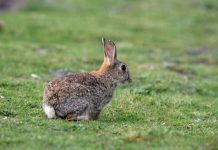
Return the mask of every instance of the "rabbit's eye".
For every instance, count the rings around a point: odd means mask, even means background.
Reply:
[[[126,71],[126,65],[122,64],[124,65],[121,65],[121,70]]]

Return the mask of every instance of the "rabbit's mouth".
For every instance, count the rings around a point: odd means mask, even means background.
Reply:
[[[118,85],[131,83],[132,81],[132,79],[126,79],[128,80],[118,81],[117,82]]]
[[[130,82],[131,84],[132,80],[129,76],[128,79],[126,80],[129,84]]]
[[[129,76],[127,79],[119,83],[123,84],[127,84],[132,82],[132,80]]]

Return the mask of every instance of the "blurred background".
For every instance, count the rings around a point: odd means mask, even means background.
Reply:
[[[102,60],[102,54],[101,37],[109,38],[117,44],[119,58],[127,62],[136,76],[145,76],[144,72],[149,70],[164,69],[168,69],[182,75],[187,76],[194,74],[202,74],[202,76],[207,76],[203,72],[215,74],[211,68],[217,65],[218,17],[218,5],[216,0],[196,0],[186,1],[172,0],[168,1],[150,0],[139,0],[135,1],[129,0],[116,0],[100,1],[94,0],[90,2],[83,0],[33,0],[29,1],[25,0],[0,0],[0,42],[1,58],[11,62],[6,64],[2,62],[2,68],[6,68],[5,73],[21,75],[36,73],[40,72],[41,75],[49,78],[49,74],[55,70],[66,70],[60,73],[97,69]],[[25,72],[12,69],[8,69],[8,65],[25,66]],[[34,67],[30,64],[34,62]]]
[[[126,61],[131,63],[134,68],[145,68],[150,66],[139,64],[147,63],[180,62],[185,63],[189,62],[199,64],[213,64],[216,59],[212,59],[209,55],[216,56],[218,28],[217,13],[218,8],[216,0],[197,0],[185,1],[173,0],[169,1],[147,0],[146,1],[140,0],[134,1],[130,0],[124,1],[125,0],[96,1],[88,2],[84,0],[33,0],[29,1],[25,0],[0,0],[0,41],[1,51],[7,46],[11,46],[17,50],[22,48],[22,57],[29,57],[34,58],[33,53],[28,55],[29,51],[34,50],[41,54],[50,52],[55,55],[57,51],[64,50],[61,55],[77,50],[78,52],[71,52],[75,54],[83,57],[82,61],[88,62],[88,59],[98,59],[97,63],[101,62],[99,58],[102,54],[100,41],[102,37],[109,38],[115,41],[118,46],[118,55]],[[61,65],[59,60],[57,60],[59,65],[64,68],[64,63]],[[94,64],[91,69],[96,67]],[[44,65],[48,62],[46,59]],[[194,58],[198,55],[198,59]]]
[[[127,148],[143,149],[147,146],[156,146],[160,149],[171,149],[176,146],[182,149],[205,149],[200,146],[206,141],[215,141],[204,145],[208,148],[217,149],[217,140],[213,140],[213,135],[217,135],[218,94],[218,0],[89,0],[0,0],[0,134],[0,142],[6,150],[8,147],[26,149],[26,147],[37,149],[52,148],[56,149],[67,148],[71,149],[72,141],[75,148],[84,148],[84,145],[94,149],[108,147],[112,149]],[[119,86],[116,91],[113,102],[103,112],[99,121],[86,123],[69,123],[61,120],[49,121],[45,119],[41,107],[43,86],[46,81],[70,72],[77,72],[90,71],[98,68],[103,60],[103,50],[101,41],[102,37],[113,40],[117,44],[118,58],[127,63],[133,77],[133,83],[127,87]],[[37,147],[35,141],[40,143]],[[55,136],[59,134],[64,136]],[[55,137],[53,139],[47,137]]]

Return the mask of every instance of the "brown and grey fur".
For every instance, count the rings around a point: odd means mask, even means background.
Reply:
[[[56,117],[65,118],[68,120],[94,120],[98,119],[100,113],[104,107],[106,105],[110,102],[113,96],[114,91],[118,83],[122,83],[131,81],[130,75],[126,65],[117,59],[116,48],[115,44],[109,40],[102,39],[104,48],[104,60],[102,65],[99,70],[88,73],[77,73],[66,75],[50,82],[46,84],[44,92],[43,101],[43,107],[44,111],[48,118],[58,118]]]

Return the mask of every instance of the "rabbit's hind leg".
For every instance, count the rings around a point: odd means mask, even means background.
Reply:
[[[80,115],[82,116],[77,116],[77,121],[88,121],[89,120],[89,116],[87,115]]]
[[[68,121],[76,121],[77,120],[77,116],[73,113],[69,113],[69,115],[68,113],[65,119]]]
[[[68,121],[88,121],[89,120],[89,116],[88,115],[84,115],[76,116],[76,115],[72,113],[68,113],[70,114],[67,114],[66,119]]]
[[[90,109],[90,105],[88,106],[87,104],[87,106],[80,115],[78,115],[76,119],[78,120],[76,121],[86,121],[90,120],[90,115],[89,117]]]
[[[90,117],[89,116],[90,107],[88,102],[85,100],[79,99],[81,100],[70,99],[70,100],[65,102],[61,108],[62,108],[61,110],[64,115],[65,113],[64,117],[65,115],[66,120],[70,121],[74,121],[89,120]]]

